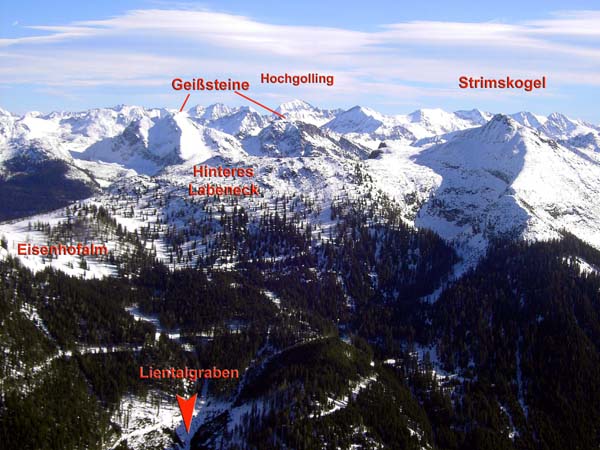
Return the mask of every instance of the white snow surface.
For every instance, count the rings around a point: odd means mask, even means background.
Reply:
[[[176,398],[157,391],[150,391],[146,398],[130,395],[125,396],[121,401],[118,408],[110,419],[114,422],[119,424],[122,430],[120,435],[107,445],[107,449],[113,449],[119,446],[123,441],[127,441],[127,445],[131,448],[145,448],[150,442],[154,446],[165,448],[173,446],[173,440],[164,430],[175,430],[181,436],[185,435],[185,430]]]
[[[299,121],[319,126],[323,125],[334,118],[337,112],[335,111],[319,109],[301,100],[296,99],[291,101],[283,103],[275,110],[281,113],[285,116],[287,120],[292,120]]]
[[[546,239],[560,236],[559,231],[564,228],[596,247],[600,247],[600,207],[594,199],[600,195],[600,164],[586,155],[546,138],[535,130],[522,126],[506,116],[497,115],[484,126],[458,132],[447,142],[416,148],[409,145],[393,145],[378,159],[368,161],[382,189],[415,212],[414,221],[416,226],[430,228],[457,245],[464,255],[479,254],[486,248],[488,236],[506,235],[530,239]],[[407,192],[412,194],[407,202]]]
[[[298,99],[279,105],[285,120],[257,112],[252,107],[197,106],[185,112],[124,106],[75,113],[59,112],[45,115],[33,112],[20,116],[0,111],[0,173],[7,170],[6,163],[20,154],[38,160],[61,159],[69,163],[73,177],[92,177],[103,190],[142,183],[159,184],[161,192],[172,200],[163,207],[163,211],[173,210],[171,203],[187,202],[187,185],[191,182],[234,183],[233,179],[198,179],[192,176],[192,164],[254,167],[256,175],[252,181],[260,185],[267,202],[276,195],[302,193],[317,197],[323,212],[340,190],[351,185],[354,168],[358,163],[372,176],[375,186],[399,202],[406,220],[418,227],[429,227],[454,244],[465,261],[457,274],[476,262],[483,253],[491,236],[506,235],[536,240],[557,237],[563,227],[600,249],[600,205],[596,200],[600,191],[600,127],[555,113],[547,117],[524,111],[506,117],[477,110],[449,112],[438,109],[421,109],[409,114],[386,115],[360,105],[345,111],[320,109]],[[146,207],[131,215],[116,214],[117,221],[131,230],[138,229],[158,219],[148,214],[158,206],[146,197]],[[11,242],[25,238],[22,225],[3,224],[0,233],[10,234]],[[101,193],[93,201],[110,207],[112,199]],[[159,257],[166,257],[164,244],[158,240],[155,244]],[[109,274],[111,268],[95,267],[97,275]],[[256,199],[243,199],[244,206],[249,208]],[[60,266],[71,271],[66,260]]]
[[[56,225],[60,221],[68,219],[63,214],[64,210],[58,210],[50,213],[38,215],[33,218],[27,218],[19,221],[0,223],[0,236],[7,240],[7,249],[0,248],[0,259],[10,255],[18,257],[23,265],[34,272],[42,271],[48,266],[73,276],[89,279],[116,275],[116,267],[110,265],[101,261],[95,256],[85,256],[86,268],[80,268],[81,256],[73,255],[53,255],[52,260],[48,256],[36,255],[18,255],[18,243],[28,243],[39,246],[52,245],[57,243],[50,243],[47,236],[43,233],[29,228],[30,223],[38,221],[52,225]],[[94,245],[106,245],[109,250],[115,250],[115,242],[94,242]],[[73,245],[78,243],[60,242],[64,245]]]

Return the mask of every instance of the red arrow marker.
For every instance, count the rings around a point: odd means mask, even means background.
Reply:
[[[189,433],[190,429],[192,416],[194,411],[197,394],[195,394],[187,400],[177,394],[177,398],[179,406],[187,432]]]
[[[180,112],[182,112],[190,96],[190,94],[188,93],[179,111]]]
[[[237,91],[234,91],[234,93],[259,106],[284,119],[285,119],[285,116],[280,113],[249,97]]]

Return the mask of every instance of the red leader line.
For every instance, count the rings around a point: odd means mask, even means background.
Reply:
[[[188,93],[179,111],[180,112],[182,112],[190,96],[190,93]]]
[[[242,97],[271,112],[275,114],[281,118],[285,119],[285,116],[274,110],[245,95],[237,91],[234,91],[234,93]]]

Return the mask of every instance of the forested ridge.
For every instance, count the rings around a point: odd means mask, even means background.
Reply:
[[[344,196],[334,199],[329,210],[333,224],[327,231],[316,231],[295,209],[298,199],[279,198],[276,208],[251,219],[241,206],[233,204],[181,234],[171,228],[172,258],[192,261],[192,250],[201,253],[192,266],[173,270],[157,260],[152,249],[153,228],[134,234],[121,229],[106,208],[71,209],[72,220],[55,227],[32,223],[58,240],[95,227],[95,234],[116,237],[129,250],[109,255],[118,266],[117,276],[95,280],[74,278],[49,268],[34,275],[11,258],[0,262],[0,375],[0,440],[9,448],[106,448],[122,432],[113,417],[125,395],[143,398],[155,389],[173,395],[203,391],[201,382],[189,385],[173,380],[138,380],[137,371],[140,365],[238,368],[243,375],[240,380],[215,380],[209,384],[209,396],[231,405],[228,410],[204,423],[193,437],[192,448],[297,449],[348,448],[355,443],[363,448],[528,449],[597,448],[600,443],[600,276],[600,253],[568,233],[561,240],[546,242],[495,241],[479,264],[457,280],[449,282],[449,273],[459,260],[452,248],[434,233],[406,226],[396,204],[380,193],[357,200]],[[149,321],[135,320],[129,312],[132,308],[159,320],[163,334]],[[424,299],[447,282],[448,286],[433,304]],[[223,261],[235,265],[235,271],[222,266]],[[304,207],[317,208],[306,199]],[[197,248],[186,245],[195,239]]]
[[[517,434],[513,444],[517,448],[597,448],[600,437],[600,278],[597,272],[581,271],[582,261],[600,268],[600,253],[566,232],[563,240],[541,243],[497,242],[480,265],[443,293],[434,310],[433,329],[440,342],[438,348],[446,369],[463,373],[467,381],[461,388],[464,392],[457,418],[467,430],[477,423],[480,429],[474,438],[478,448],[505,448],[508,444],[494,432],[502,425],[514,428]],[[506,412],[501,414],[498,405]]]

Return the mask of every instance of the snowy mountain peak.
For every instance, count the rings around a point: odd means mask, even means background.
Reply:
[[[335,112],[317,108],[302,100],[295,99],[291,101],[283,103],[277,108],[277,112],[282,114],[289,120],[297,120],[318,126],[322,126],[330,120],[335,117]]]
[[[310,157],[327,155],[337,157],[346,158],[352,154],[357,155],[360,151],[359,147],[350,143],[346,145],[335,139],[325,130],[321,129],[315,125],[299,120],[274,120],[256,136],[250,137],[244,140],[244,147],[248,153],[254,155],[278,157]]]
[[[447,120],[451,115],[451,114],[439,108],[425,108],[414,111],[407,116],[414,122],[418,122],[440,120]]]
[[[552,112],[554,113],[549,114],[547,118],[555,123],[561,123],[565,125],[567,125],[573,122],[572,120],[565,115],[561,113],[557,112]]]
[[[135,105],[130,105],[120,104],[110,108],[112,111],[129,116],[140,117],[145,114],[145,110],[143,107]]]
[[[600,246],[600,233],[597,225],[600,209],[590,200],[600,195],[597,179],[600,175],[600,166],[587,154],[571,151],[530,127],[523,126],[510,117],[498,113],[485,126],[459,132],[448,142],[431,146],[415,155],[414,160],[419,166],[431,168],[437,178],[434,199],[421,208],[416,221],[417,225],[431,228],[447,239],[464,243],[475,248],[485,247],[485,240],[492,236],[506,236],[542,239],[558,237],[561,229],[567,229]]]
[[[483,125],[489,121],[493,116],[492,114],[488,112],[482,111],[476,108],[469,110],[463,110],[455,111],[454,115],[462,119],[479,125]]]
[[[188,109],[188,113],[190,117],[194,117],[197,118],[201,117],[204,113],[206,109],[204,106],[198,105],[196,105]]]
[[[221,103],[217,103],[209,106],[205,111],[202,118],[209,120],[213,120],[218,119],[231,114],[233,109]]]
[[[382,126],[384,122],[383,116],[375,111],[365,107],[356,106],[339,114],[338,114],[336,118],[326,124],[325,127],[341,134],[350,133],[372,133]]]
[[[250,135],[256,135],[268,124],[270,119],[265,116],[261,116],[257,111],[250,107],[246,106],[232,110],[231,114],[204,123],[208,126],[232,135],[242,137]]]
[[[211,105],[207,107],[203,107],[198,105],[189,109],[188,112],[190,116],[207,121],[216,120],[229,115],[233,113],[235,109],[220,103],[216,103]]]
[[[524,126],[532,128],[537,129],[547,122],[547,118],[525,111],[523,111],[510,115],[511,118],[519,123]]]
[[[561,113],[554,112],[547,117],[547,120],[540,129],[543,132],[554,139],[561,140],[565,140],[577,135],[586,134],[590,132],[598,132],[599,130],[594,126],[579,120],[574,120]]]
[[[407,115],[398,115],[394,117],[396,123],[403,126],[409,131],[418,139],[428,138],[474,127],[486,122],[480,118],[475,121],[463,118],[456,114],[447,112],[438,108],[433,109],[420,109]]]
[[[357,105],[346,111],[349,113],[356,114],[360,114],[364,116],[367,116],[377,118],[381,118],[382,114],[368,107]]]
[[[283,114],[292,112],[308,110],[313,110],[317,109],[305,101],[297,99],[295,99],[290,101],[280,104],[276,110],[277,111]]]
[[[139,173],[154,174],[167,165],[176,164],[192,160],[204,161],[213,155],[205,142],[203,134],[204,129],[190,120],[187,115],[178,113],[173,115],[169,114],[154,118],[146,117],[131,122],[119,135],[104,139],[94,144],[81,154],[82,159],[87,160],[118,164],[135,170]]]
[[[38,111],[27,111],[23,117],[24,118],[38,118],[43,117],[43,113]]]
[[[477,135],[483,142],[507,142],[515,136],[519,130],[525,130],[519,123],[507,115],[501,114],[495,114],[489,122],[480,128],[472,130],[474,135]]]

